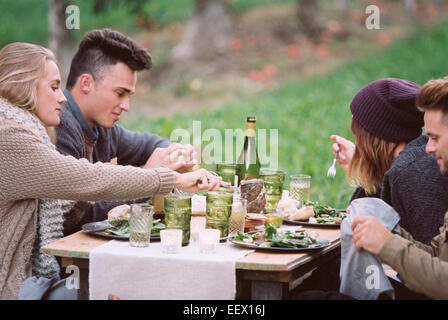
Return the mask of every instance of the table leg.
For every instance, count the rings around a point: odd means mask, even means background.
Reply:
[[[252,291],[251,298],[253,300],[283,300],[289,298],[289,283],[266,281],[251,281],[251,287]]]

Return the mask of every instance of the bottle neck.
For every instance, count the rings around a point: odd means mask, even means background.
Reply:
[[[246,130],[245,135],[248,137],[255,137],[256,122],[247,122],[246,125]]]

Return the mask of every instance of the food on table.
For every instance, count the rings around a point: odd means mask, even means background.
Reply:
[[[305,202],[305,206],[299,210],[297,207],[298,202],[296,200],[289,198],[281,199],[278,205],[278,211],[283,215],[285,220],[296,221],[308,221],[309,223],[326,224],[340,224],[346,216],[346,212],[338,212],[336,209],[317,201],[316,202],[310,201]]]
[[[129,237],[130,235],[130,231],[129,220],[112,220],[114,221],[109,221],[109,223],[112,227],[108,229],[104,230],[104,233],[112,235],[115,235],[125,237]],[[151,235],[154,236],[159,235],[161,230],[165,229],[165,224],[161,222],[160,218],[155,220],[153,220],[153,225],[151,231]]]
[[[249,180],[245,180],[241,181],[241,197],[247,200],[247,213],[264,213],[266,204],[266,197],[264,183],[263,179],[253,179]]]
[[[334,208],[316,201],[316,202],[309,201],[305,204],[312,206],[314,211],[314,218],[310,218],[310,223],[331,224],[341,224],[343,219],[347,216],[345,212],[339,212]]]
[[[125,204],[113,208],[109,211],[107,215],[109,221],[120,220],[129,220],[131,210],[129,205]]]
[[[264,225],[265,219],[266,221],[266,216],[263,214],[246,213],[245,227],[245,231],[248,232],[255,230],[255,227],[259,226]]]
[[[288,230],[279,230],[272,225],[268,224],[263,232],[259,232],[254,234],[245,234],[238,232],[238,235],[234,239],[234,241],[237,241],[256,245],[260,247],[271,247],[294,248],[318,248],[324,245],[320,243],[317,243],[315,238],[310,234],[305,231],[296,230],[296,232],[292,232]]]
[[[282,223],[283,223],[283,219],[281,215],[277,214],[266,214],[265,217],[266,215],[265,225],[271,224],[277,228],[281,227]]]
[[[313,209],[313,206],[306,206],[302,208],[289,215],[289,220],[296,221],[296,220],[303,221],[309,220],[310,218],[315,216],[315,213]]]

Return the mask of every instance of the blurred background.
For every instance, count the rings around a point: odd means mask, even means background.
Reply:
[[[339,168],[335,179],[326,178],[326,174],[333,158],[330,135],[337,134],[353,139],[350,129],[351,116],[349,105],[356,92],[371,81],[384,77],[399,77],[422,84],[431,79],[445,76],[448,72],[448,0],[393,0],[385,1],[342,0],[80,0],[0,0],[0,46],[17,41],[37,43],[56,51],[65,78],[72,57],[83,34],[90,29],[108,27],[122,31],[136,40],[150,51],[153,57],[153,69],[139,74],[136,93],[131,100],[131,111],[121,117],[120,124],[128,129],[151,132],[168,138],[176,127],[193,131],[193,121],[201,121],[202,132],[209,128],[216,128],[224,133],[224,129],[245,129],[246,115],[256,115],[258,129],[268,129],[278,129],[278,145],[270,146],[278,150],[278,167],[289,174],[304,173],[311,175],[311,200],[320,201],[338,208],[345,208],[354,188],[346,181],[344,172]],[[79,29],[71,30],[65,27],[66,18],[65,7],[73,4],[78,6],[80,15]],[[365,13],[369,4],[379,7],[379,29],[367,29],[366,21],[372,13]],[[236,158],[240,152],[236,146],[223,147],[228,152],[232,152]],[[267,155],[271,151],[268,138]],[[202,147],[211,142],[202,140]],[[202,165],[210,170],[214,165]]]

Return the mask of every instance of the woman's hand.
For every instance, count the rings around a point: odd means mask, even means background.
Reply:
[[[174,187],[181,190],[191,193],[194,193],[206,190],[213,191],[219,189],[221,184],[221,179],[216,173],[208,171],[204,169],[200,169],[195,171],[181,174],[174,171]]]
[[[334,135],[333,134],[330,138],[335,142],[332,146],[333,151],[334,153],[338,152],[337,162],[343,170],[347,172],[354,154],[355,150],[355,144],[352,142],[340,136]]]

